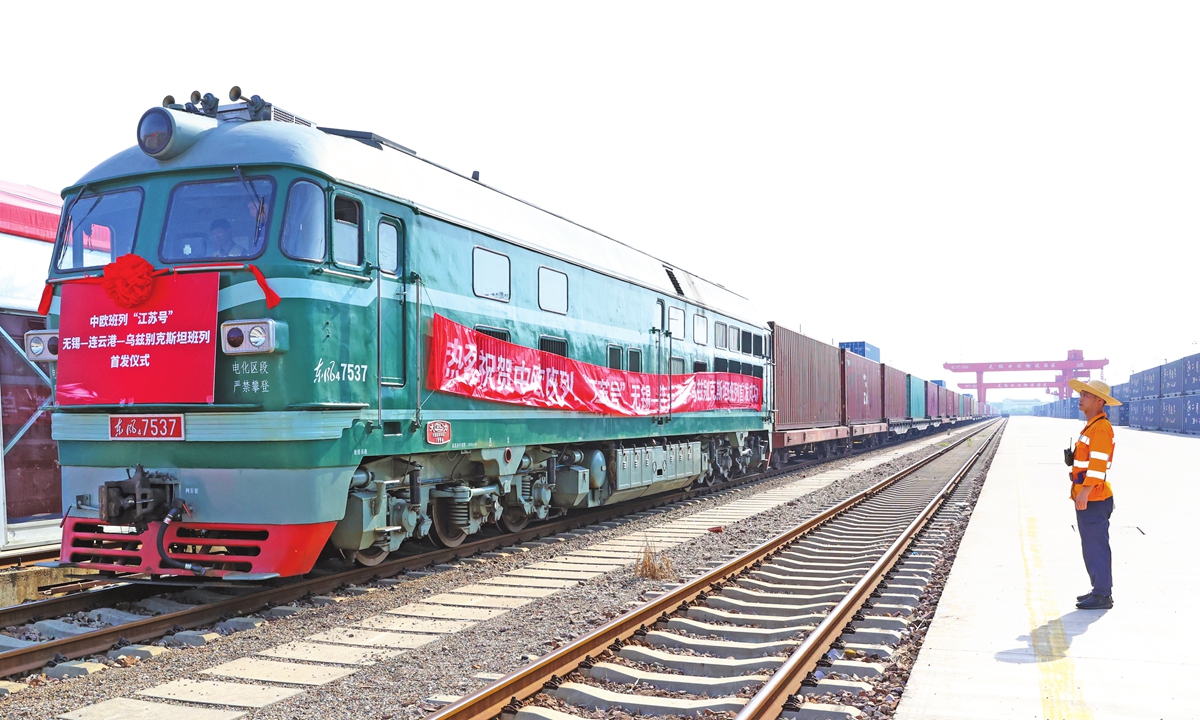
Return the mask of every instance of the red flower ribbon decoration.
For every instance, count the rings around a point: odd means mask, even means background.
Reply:
[[[48,283],[45,286],[39,303],[38,310],[39,315],[46,316],[49,312],[54,295],[54,286]]]
[[[119,306],[126,308],[132,308],[146,301],[152,295],[154,284],[154,276],[166,271],[156,272],[153,266],[143,258],[134,254],[127,254],[104,266],[102,287],[106,294]]]
[[[131,308],[145,301],[153,292],[153,277],[173,272],[174,268],[155,269],[145,259],[133,254],[128,254],[105,266],[102,278],[90,276],[62,281],[68,283],[101,284],[107,295],[117,304],[123,307]],[[239,264],[188,265],[189,268],[211,268],[215,270],[249,270],[262,291],[268,310],[276,307],[282,299],[269,285],[264,275],[254,264]],[[48,314],[54,297],[53,284],[46,283],[39,304],[38,313],[44,316]]]
[[[267,308],[271,309],[277,306],[281,300],[280,296],[269,286],[262,272],[254,264],[247,264],[246,266],[254,276],[264,295]]]

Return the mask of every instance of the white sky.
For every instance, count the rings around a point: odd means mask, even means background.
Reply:
[[[0,47],[0,177],[57,191],[101,160],[133,143],[137,119],[169,93],[183,100],[194,88],[223,97],[234,83],[319,124],[374,131],[437,161],[636,246],[751,297],[764,316],[825,341],[864,340],[882,348],[883,360],[927,379],[974,380],[942,370],[943,361],[1063,360],[1071,347],[1112,361],[1105,376],[1115,384],[1136,370],[1200,351],[1191,280],[1197,263],[1200,102],[1195,80],[1200,61],[1200,6],[1186,3],[579,3],[299,3],[137,3],[23,3],[5,8],[6,37]],[[1037,391],[993,391],[992,398],[1040,396]],[[1049,376],[1022,373],[988,379],[1039,380]]]

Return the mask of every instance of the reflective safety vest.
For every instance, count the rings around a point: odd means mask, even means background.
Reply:
[[[1085,488],[1091,490],[1091,486],[1103,486],[1099,489],[1092,490],[1089,497],[1089,501],[1101,501],[1113,497],[1112,489],[1107,480],[1107,473],[1111,466],[1115,445],[1113,429],[1105,413],[1101,412],[1086,425],[1076,442],[1074,452],[1074,462],[1071,471],[1071,498],[1075,499]]]

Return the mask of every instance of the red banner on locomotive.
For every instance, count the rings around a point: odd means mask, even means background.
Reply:
[[[661,375],[616,370],[509,343],[478,332],[435,314],[433,320],[428,389],[479,399],[541,408],[635,417],[718,410],[761,410],[763,398],[763,379],[751,376],[712,372],[677,375]]]

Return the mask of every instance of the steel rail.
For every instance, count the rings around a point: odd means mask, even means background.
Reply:
[[[751,485],[804,471],[827,463],[884,448],[885,446],[854,451],[849,454],[818,460],[798,463],[737,478],[714,485],[698,487],[672,493],[653,495],[612,506],[604,506],[529,527],[515,533],[475,540],[447,550],[432,550],[390,560],[370,568],[367,576],[389,577],[406,571],[479,553],[596,523],[672,503]],[[0,608],[0,627],[16,626],[43,619],[63,616],[123,602],[132,602],[173,590],[171,585],[132,584],[119,577],[109,585],[88,590]],[[9,670],[14,654],[22,651],[0,652],[0,678],[29,668]],[[352,579],[342,579],[332,587],[343,582],[360,582]],[[349,576],[339,573],[328,578],[343,578]],[[361,574],[361,567],[346,572]],[[184,628],[198,625],[178,623]],[[60,649],[61,654],[72,657]]]
[[[775,720],[786,710],[799,710],[795,696],[808,676],[817,666],[817,662],[829,650],[887,574],[899,560],[912,541],[959,483],[984,454],[999,433],[993,433],[952,476],[866,573],[805,639],[787,660],[737,714],[734,720]]]
[[[20,569],[37,561],[55,559],[59,558],[59,543],[39,547],[8,551],[0,553],[0,570]]]
[[[560,648],[427,716],[424,720],[487,720],[499,716],[511,702],[523,700],[541,691],[544,684],[569,673],[588,657],[596,657],[616,640],[623,640],[668,616],[687,602],[739,575],[743,571],[888,487],[948,453],[995,424],[993,420],[946,447],[834,505],[800,524],[774,537],[739,557],[640,606]]]

